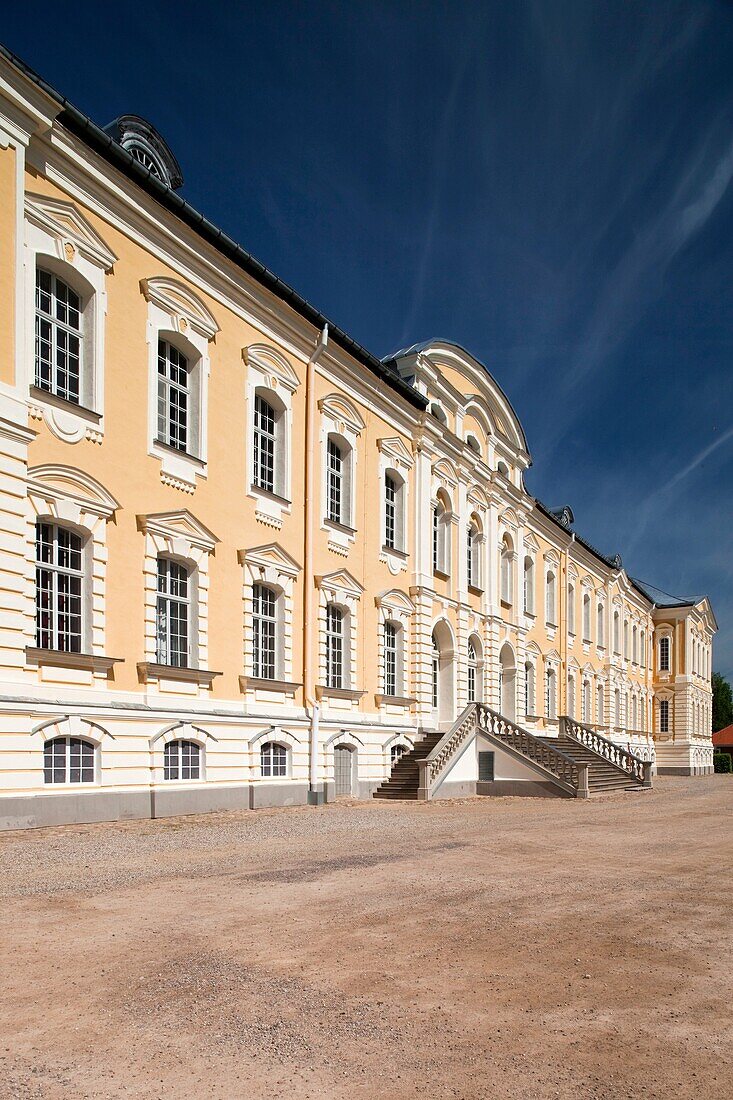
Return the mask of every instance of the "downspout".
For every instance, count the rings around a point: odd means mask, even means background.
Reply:
[[[324,325],[315,348],[307,363],[306,388],[305,488],[303,607],[304,624],[303,645],[303,678],[305,707],[310,719],[309,742],[309,787],[307,799],[309,805],[320,805],[326,800],[323,786],[318,779],[319,707],[315,689],[315,675],[313,655],[314,627],[313,601],[314,583],[313,545],[314,527],[316,448],[316,421],[315,370],[316,364],[328,345],[328,325]]]

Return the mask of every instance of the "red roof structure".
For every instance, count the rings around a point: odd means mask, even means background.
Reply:
[[[714,747],[718,749],[727,748],[733,748],[733,725],[730,725],[712,735],[712,740]]]

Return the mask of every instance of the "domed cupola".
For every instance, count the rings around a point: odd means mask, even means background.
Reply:
[[[104,127],[104,131],[116,142],[127,151],[155,177],[175,191],[182,186],[183,180],[179,164],[167,144],[155,128],[147,121],[137,115],[123,115]]]

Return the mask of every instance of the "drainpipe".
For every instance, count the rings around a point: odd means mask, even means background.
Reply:
[[[325,792],[318,778],[319,707],[316,696],[313,651],[314,627],[313,600],[314,580],[313,551],[314,511],[316,491],[315,480],[316,458],[316,425],[315,370],[316,364],[328,345],[328,326],[325,325],[307,365],[306,390],[305,486],[303,608],[304,623],[303,678],[305,706],[310,718],[309,745],[309,788],[307,800],[309,805],[319,805],[325,801]]]

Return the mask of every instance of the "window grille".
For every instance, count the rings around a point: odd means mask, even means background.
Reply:
[[[468,695],[468,702],[470,703],[478,701],[477,694],[477,653],[475,645],[473,641],[469,640],[467,648],[468,663],[467,663]]]
[[[274,408],[260,395],[256,395],[254,407],[254,485],[274,494],[275,488],[275,459],[276,437],[276,420]]]
[[[385,694],[391,696],[397,696],[397,629],[394,624],[389,622],[384,624],[384,678]]]
[[[665,636],[660,639],[659,648],[659,663],[660,671],[670,671],[670,641],[669,637]]]
[[[185,566],[170,559],[160,557],[157,563],[157,643],[156,660],[160,664],[176,667],[187,667],[189,650],[189,572]]]
[[[188,780],[200,778],[200,761],[201,751],[199,745],[189,740],[174,740],[165,745],[164,754],[164,780]]]
[[[668,700],[661,700],[659,706],[659,726],[661,734],[669,732],[669,713],[670,709]]]
[[[440,664],[440,652],[436,640],[433,638],[432,649],[432,708],[437,711],[439,703],[439,686]]]
[[[36,273],[35,311],[35,385],[42,389],[72,403],[79,404],[82,357],[82,309],[80,297],[62,280],[49,272],[39,269]]]
[[[277,620],[276,612],[277,602],[275,592],[267,586],[255,583],[252,590],[253,608],[253,676],[262,679],[276,679],[276,642]]]
[[[95,746],[89,742],[76,737],[58,737],[46,742],[44,749],[44,782],[48,784],[66,784],[93,783],[95,779]]]
[[[467,536],[467,582],[469,586],[477,587],[479,582],[478,569],[478,529],[474,523],[468,525]]]
[[[336,689],[344,688],[344,618],[342,609],[333,605],[328,605],[326,615],[326,664],[327,686]]]
[[[262,777],[287,777],[288,750],[284,746],[272,742],[268,742],[261,747],[260,754],[260,771]]]
[[[39,521],[36,525],[36,643],[39,648],[64,652],[82,652],[82,597],[83,575],[82,540],[81,536],[61,526]]]
[[[332,522],[343,523],[343,458],[341,450],[335,441],[329,438],[327,444],[327,485],[328,517]]]
[[[188,360],[177,348],[161,338],[158,345],[158,409],[157,432],[159,441],[180,451],[187,451],[190,408],[190,398],[189,385],[190,381]]]
[[[395,479],[389,475],[385,476],[385,545],[390,548],[396,548],[396,537],[397,533],[396,522],[397,490],[397,485]]]

